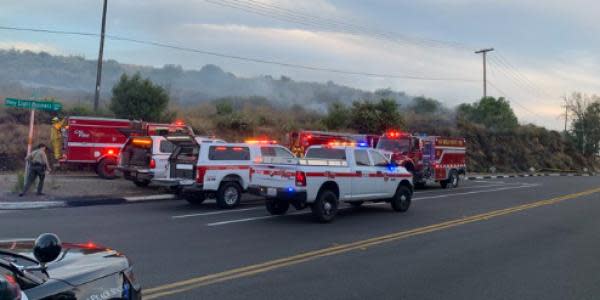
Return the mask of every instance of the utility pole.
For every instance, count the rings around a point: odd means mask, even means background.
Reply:
[[[564,115],[565,121],[564,126],[564,130],[565,134],[567,132],[568,116],[568,111],[569,107],[568,103],[568,99],[565,95],[564,99],[565,103],[564,105],[565,107],[565,117]]]
[[[100,40],[99,53],[97,65],[97,77],[95,90],[94,105],[94,111],[96,112],[98,111],[101,82],[102,65],[103,55],[104,42],[105,30],[106,20],[107,4],[107,0],[103,0],[103,5],[102,22]]]
[[[474,52],[477,54],[482,54],[483,60],[483,98],[487,97],[487,83],[486,58],[487,52],[494,51],[494,49],[492,48],[488,48],[486,49],[482,49]]]

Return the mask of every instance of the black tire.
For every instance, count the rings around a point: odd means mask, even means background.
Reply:
[[[206,198],[205,194],[202,192],[186,192],[181,194],[184,199],[189,203],[193,205],[199,205],[203,203]]]
[[[391,200],[391,205],[394,210],[398,212],[406,212],[409,208],[411,203],[412,195],[410,188],[404,185],[402,185],[398,187],[398,188],[395,195],[394,196]]]
[[[117,177],[115,171],[117,163],[117,161],[113,158],[105,158],[100,161],[96,167],[96,171],[101,178],[106,179],[114,179]]]
[[[265,202],[267,211],[272,215],[282,215],[286,214],[288,210],[290,205],[289,201],[275,198],[267,198]]]
[[[423,182],[415,182],[414,184],[415,188],[417,188],[422,189],[426,187],[426,184]]]
[[[331,222],[335,217],[337,213],[338,209],[338,197],[333,191],[329,190],[324,190],[319,193],[315,202],[311,204],[311,209],[314,217],[320,222],[324,223]]]
[[[448,183],[449,187],[453,188],[457,188],[459,186],[460,178],[460,177],[457,171],[455,170],[451,170],[449,180],[448,178]]]
[[[356,208],[361,207],[364,203],[364,201],[351,201],[353,202],[348,202],[351,206]]]
[[[150,180],[134,180],[133,183],[138,187],[146,187],[150,184]]]
[[[240,185],[236,182],[223,182],[219,188],[216,194],[216,201],[219,208],[227,209],[231,209],[236,207],[240,204],[242,192]]]
[[[448,180],[442,180],[438,183],[440,183],[441,188],[446,189],[448,186]]]

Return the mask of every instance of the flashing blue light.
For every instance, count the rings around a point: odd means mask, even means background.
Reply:
[[[392,163],[389,163],[387,167],[389,171],[393,172],[396,171],[396,165]]]
[[[292,187],[288,187],[287,191],[290,192],[294,192],[294,188]]]
[[[360,142],[356,144],[358,145],[356,146],[361,147],[368,147],[368,143],[364,142]]]

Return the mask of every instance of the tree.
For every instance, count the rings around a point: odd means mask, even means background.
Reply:
[[[392,128],[400,128],[404,126],[404,121],[398,109],[399,105],[393,99],[381,99],[377,102],[367,101],[354,101],[350,113],[350,128],[357,130],[360,133],[381,133]]]
[[[440,111],[442,107],[442,104],[438,101],[434,99],[430,98],[427,98],[423,96],[413,98],[411,108],[415,113],[420,114],[432,114],[436,113]]]
[[[111,102],[109,108],[118,118],[139,119],[146,121],[161,122],[170,122],[175,115],[167,110],[169,102],[169,97],[166,91],[161,86],[153,84],[149,79],[142,79],[139,72],[130,77],[125,74],[121,76],[119,81],[113,88]]]
[[[337,130],[347,128],[350,120],[350,110],[342,102],[336,101],[330,104],[328,108],[328,113],[323,119],[323,123],[327,129],[332,130]]]
[[[466,121],[480,124],[485,126],[492,131],[507,131],[514,130],[518,125],[518,120],[511,107],[509,102],[505,98],[501,97],[497,99],[493,97],[486,97],[472,104],[462,104],[457,107],[457,111],[458,117]]]
[[[595,95],[589,96],[578,93],[573,93],[570,99],[567,99],[567,107],[571,113],[572,117],[570,137],[580,151],[585,156],[597,155],[600,149],[600,97]]]

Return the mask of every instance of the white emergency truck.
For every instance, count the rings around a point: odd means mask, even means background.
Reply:
[[[329,222],[335,217],[340,202],[346,202],[354,206],[359,206],[365,201],[388,201],[394,210],[401,212],[408,211],[413,191],[412,174],[404,168],[390,163],[379,151],[374,149],[350,146],[313,146],[308,148],[304,158],[291,161],[283,161],[279,159],[265,159],[260,163],[254,165],[251,170],[251,183],[256,193],[267,197],[266,208],[273,215],[285,215],[291,203],[297,210],[310,207],[315,217],[322,222]]]
[[[295,159],[292,153],[285,147],[267,142],[263,143],[258,141],[251,143],[209,143],[199,142],[188,137],[180,136],[167,137],[167,139],[176,146],[169,159],[169,172],[167,178],[153,180],[154,183],[180,190],[181,195],[191,204],[200,204],[207,198],[215,198],[218,208],[234,208],[240,204],[242,193],[247,191],[249,186],[249,173],[251,165],[260,161],[264,158],[273,157],[291,161]]]
[[[168,178],[169,166],[169,158],[173,151],[175,146],[163,136],[134,136],[128,138],[124,145],[119,153],[118,165],[117,169],[123,176],[126,180],[130,180],[136,185],[142,187],[146,186],[154,179]],[[197,143],[226,143],[222,140],[206,137],[196,136],[194,138]]]

